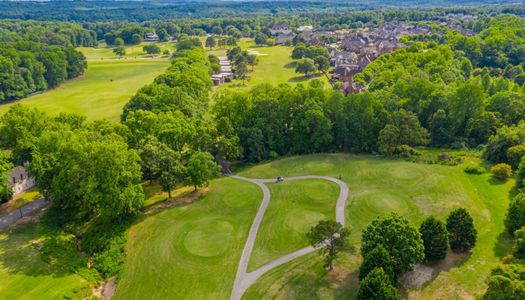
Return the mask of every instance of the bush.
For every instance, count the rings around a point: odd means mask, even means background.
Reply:
[[[471,165],[469,165],[465,167],[464,170],[465,173],[479,175],[485,173],[485,169],[483,167]]]
[[[7,202],[12,199],[13,194],[13,190],[10,187],[6,186],[1,186],[0,184],[0,203],[3,203]]]
[[[475,245],[477,237],[477,232],[474,226],[472,218],[465,208],[460,208],[451,212],[447,219],[447,223],[446,227],[449,234],[449,241],[451,249],[455,251],[467,251],[473,248]]]
[[[510,234],[514,234],[514,232],[525,225],[525,195],[521,193],[514,197],[511,201],[508,208],[506,217],[505,222],[505,226],[507,230]]]
[[[491,169],[491,173],[493,174],[494,178],[501,180],[506,180],[512,176],[512,168],[510,165],[503,163],[499,163],[501,164],[494,165]]]
[[[94,264],[94,268],[106,279],[115,275],[119,274],[122,268],[123,264],[123,259],[125,251],[124,247],[125,243],[125,239],[123,237],[112,240],[107,249],[99,253],[95,257]]]

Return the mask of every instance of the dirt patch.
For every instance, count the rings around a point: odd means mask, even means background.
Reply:
[[[425,265],[419,264],[414,267],[413,271],[407,273],[402,276],[399,280],[401,284],[407,289],[421,289],[426,283],[431,281],[434,277],[434,268]]]
[[[101,285],[95,288],[93,288],[93,296],[99,297],[105,300],[108,300],[112,298],[115,292],[116,288],[116,286],[115,277],[111,277],[108,281],[103,281]]]
[[[400,284],[406,289],[409,290],[414,289],[418,290],[422,288],[433,280],[438,276],[440,272],[449,270],[464,263],[470,256],[470,253],[461,253],[449,252],[446,258],[439,262],[435,263],[431,263],[419,264],[414,267],[413,271],[407,273],[402,276],[399,280]]]
[[[171,199],[169,199],[151,207],[148,210],[148,212],[155,211],[161,209],[169,208],[182,204],[188,204],[193,202],[209,192],[209,188],[202,188],[198,190],[180,197],[175,197],[170,200]]]

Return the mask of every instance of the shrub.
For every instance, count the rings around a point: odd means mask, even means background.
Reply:
[[[501,164],[494,165],[491,169],[491,173],[493,174],[494,178],[501,180],[506,180],[512,176],[512,168],[510,165],[503,163],[499,163]]]
[[[485,169],[483,167],[471,165],[469,165],[464,168],[464,172],[470,174],[475,174],[477,175],[485,173]]]
[[[447,219],[447,223],[446,227],[449,234],[449,241],[451,249],[455,251],[467,251],[473,248],[476,242],[477,236],[477,232],[474,226],[472,218],[465,208],[460,208],[451,212]]]
[[[362,300],[376,299],[389,300],[394,300],[398,299],[397,291],[392,285],[388,276],[387,276],[382,268],[375,268],[366,276],[360,284],[357,295],[357,299]]]
[[[444,259],[446,257],[449,245],[448,237],[448,233],[445,224],[441,221],[431,216],[424,221],[421,225],[419,230],[421,234],[425,250],[425,257],[427,261],[432,261]]]
[[[524,259],[525,257],[525,226],[520,229],[515,231],[515,235],[517,239],[516,242],[513,252],[513,254],[516,258],[520,259]]]
[[[525,195],[521,193],[512,199],[510,203],[507,211],[507,215],[505,221],[505,226],[507,230],[510,234],[514,234],[514,232],[525,225]]]
[[[13,194],[13,190],[9,187],[0,185],[0,203],[4,203],[7,202],[12,199]]]

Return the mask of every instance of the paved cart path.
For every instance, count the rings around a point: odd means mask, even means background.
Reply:
[[[276,182],[276,179],[254,179],[232,175],[233,178],[250,182],[259,186],[263,192],[263,199],[250,229],[249,235],[242,253],[238,267],[231,296],[231,300],[239,300],[247,289],[259,278],[265,273],[272,269],[288,262],[296,258],[312,252],[316,249],[311,246],[299,250],[275,260],[263,266],[252,272],[247,272],[248,265],[257,234],[259,228],[270,200],[270,191],[265,183]],[[285,181],[291,181],[307,179],[321,179],[331,181],[339,185],[340,193],[336,205],[336,221],[340,223],[344,226],[345,222],[345,207],[349,192],[348,186],[340,180],[331,177],[310,175],[311,176],[302,176],[286,178]]]

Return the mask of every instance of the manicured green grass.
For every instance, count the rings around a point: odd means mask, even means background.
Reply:
[[[227,178],[215,180],[211,185],[209,193],[193,203],[180,205],[146,218],[129,230],[126,263],[114,299],[225,299],[229,298],[241,252],[254,216],[262,198],[262,193],[256,186],[249,183]]]
[[[117,55],[113,53],[113,48],[109,47],[100,47],[95,48],[89,47],[82,47],[76,48],[80,51],[85,55],[88,61],[104,60],[111,59],[120,59]],[[143,52],[143,47],[146,43],[141,44],[137,45],[126,46],[126,55],[122,58],[149,58],[152,56]],[[173,51],[175,50],[174,43],[157,43],[161,49],[161,54],[156,55],[156,57],[163,56],[162,52],[167,49],[168,50]]]
[[[90,61],[84,76],[67,81],[55,89],[0,106],[0,114],[5,113],[13,103],[20,103],[38,108],[53,115],[63,112],[77,113],[86,116],[89,120],[102,119],[118,120],[125,104],[136,91],[162,73],[168,66],[170,60],[164,59],[133,59]]]
[[[41,226],[33,223],[25,225],[22,225],[12,230],[7,229],[0,232],[0,299],[77,299],[91,289],[91,285],[79,276],[67,271],[56,268],[42,261],[37,244],[41,237]]]
[[[254,71],[249,73],[250,79],[246,81],[244,85],[240,80],[235,80],[231,82],[221,85],[217,90],[228,88],[247,90],[259,84],[267,83],[274,85],[285,83],[292,85],[300,83],[305,83],[314,78],[320,79],[328,88],[327,78],[323,75],[316,75],[312,77],[305,78],[302,74],[295,73],[294,61],[291,57],[292,47],[282,46],[264,47],[256,46],[252,39],[243,38],[239,43],[240,47],[245,50],[252,50],[262,54],[258,56],[259,60],[258,64],[254,67]],[[225,50],[215,49],[209,52],[216,55],[225,55]]]
[[[351,200],[346,209],[347,225],[351,232],[350,243],[358,249],[362,230],[374,217],[392,212],[396,212],[408,218],[417,227],[426,216],[434,215],[444,220],[449,212],[456,207],[466,207],[474,218],[479,235],[477,244],[469,258],[457,263],[455,267],[443,271],[421,291],[412,291],[408,294],[417,298],[430,299],[440,298],[447,299],[470,297],[482,293],[485,287],[485,280],[491,269],[497,265],[501,257],[508,253],[509,241],[504,232],[503,221],[513,180],[506,183],[495,182],[490,178],[490,174],[476,175],[469,175],[463,172],[463,165],[454,167],[411,163],[367,156],[337,155],[315,155],[283,159],[244,170],[241,174],[248,177],[271,178],[276,176],[317,175],[341,176],[350,188]],[[355,295],[355,288],[350,288],[355,279],[359,256],[344,256],[340,265],[343,274],[350,274],[344,280],[349,288],[337,287],[336,281],[315,277],[309,267],[298,266],[293,262],[281,267],[282,272],[278,274],[274,271],[264,276],[248,292],[246,298],[251,299],[297,294],[302,291],[293,290],[301,286],[308,291],[316,290],[312,298],[334,298],[339,289],[346,290],[349,296]],[[323,274],[322,270],[318,270],[319,274]]]
[[[305,234],[322,219],[335,219],[335,206],[339,191],[339,187],[334,183],[323,180],[310,180],[305,180],[276,183],[270,184],[271,198],[258,233],[250,261],[249,272],[280,257],[310,245]]]

